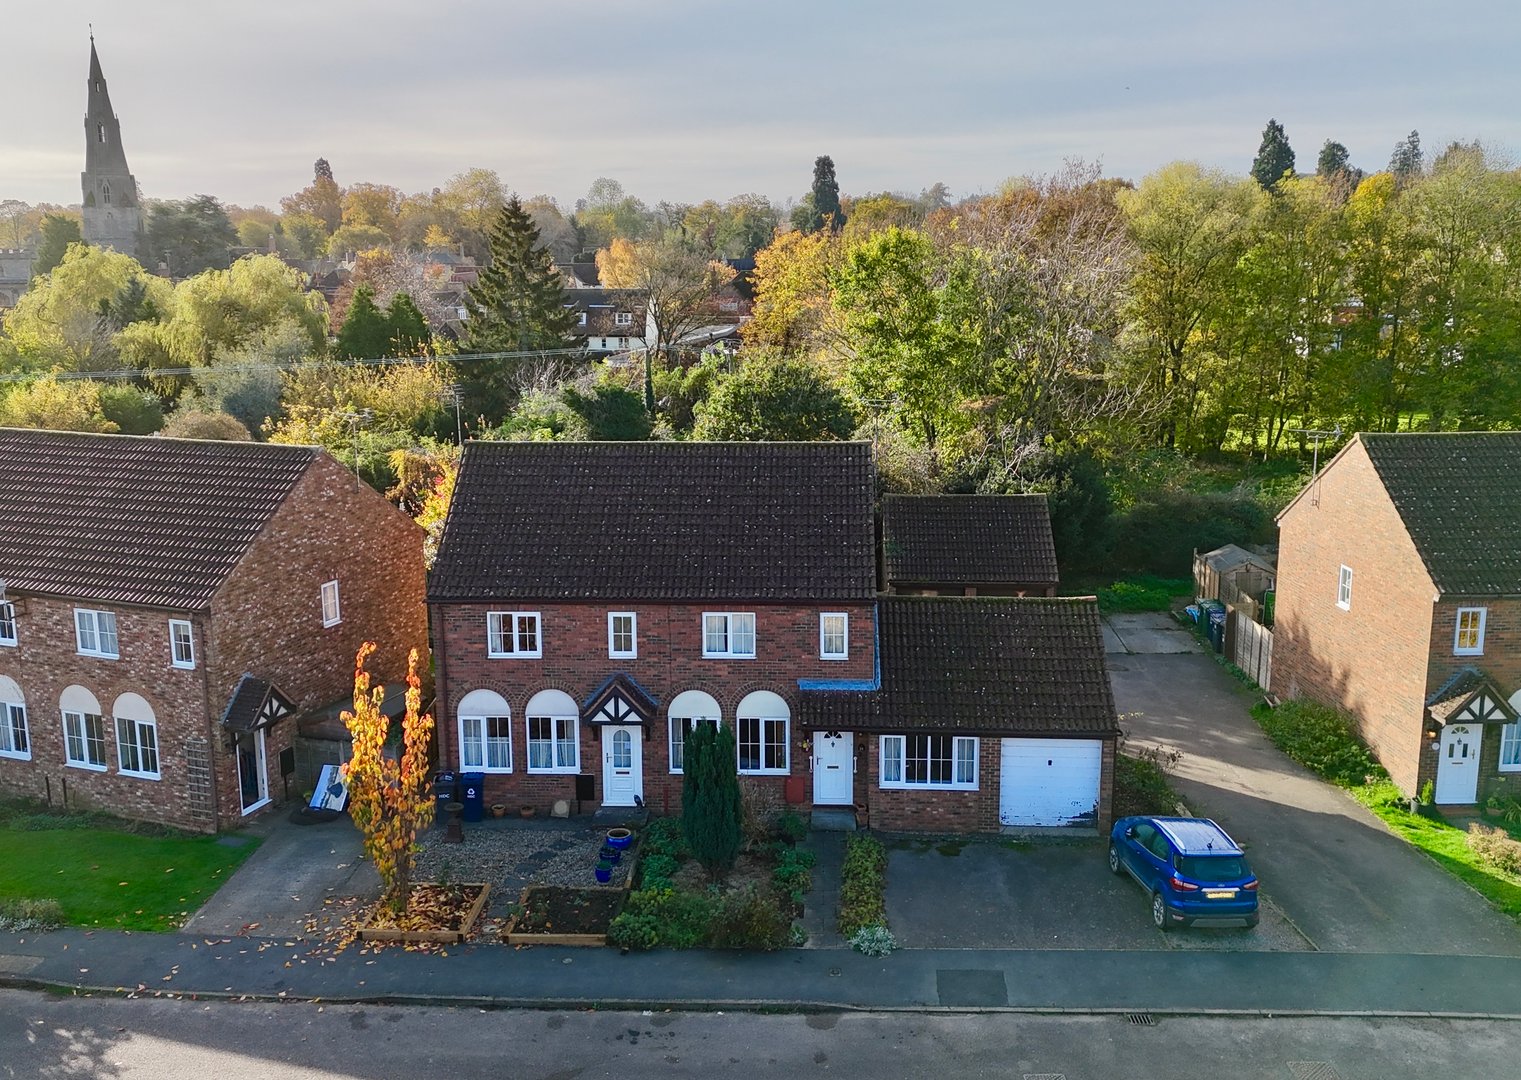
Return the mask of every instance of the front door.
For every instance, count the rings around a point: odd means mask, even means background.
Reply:
[[[641,728],[636,726],[621,726],[607,725],[602,728],[602,749],[604,760],[602,804],[608,806],[636,806],[642,801],[642,761]]]
[[[267,768],[265,752],[265,732],[261,729],[251,732],[237,734],[236,751],[242,813],[247,814],[269,802]]]
[[[1450,724],[1444,728],[1439,745],[1439,760],[1434,793],[1435,802],[1439,804],[1473,804],[1476,799],[1478,772],[1483,725]]]
[[[814,738],[813,773],[813,803],[821,805],[851,805],[853,801],[853,769],[854,765],[853,734],[849,732],[816,732]]]

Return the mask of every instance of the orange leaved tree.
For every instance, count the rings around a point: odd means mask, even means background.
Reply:
[[[435,806],[429,783],[429,750],[434,724],[431,714],[421,714],[420,680],[416,673],[417,649],[409,654],[402,750],[398,760],[383,753],[390,726],[381,709],[385,687],[371,687],[371,677],[364,665],[377,648],[374,642],[365,642],[356,655],[353,710],[342,715],[353,742],[353,756],[342,770],[349,786],[349,813],[363,835],[365,850],[372,860],[384,886],[382,900],[398,913],[405,911],[410,897],[417,834],[433,821]]]

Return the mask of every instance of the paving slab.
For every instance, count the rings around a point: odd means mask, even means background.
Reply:
[[[1104,616],[1106,630],[1105,641],[1107,652],[1149,655],[1159,654],[1204,653],[1204,647],[1188,628],[1181,625],[1169,612],[1143,612],[1138,613],[1112,613]]]

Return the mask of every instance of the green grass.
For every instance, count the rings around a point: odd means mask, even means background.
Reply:
[[[258,845],[253,840],[236,847],[218,845],[214,836],[147,836],[98,827],[0,829],[0,897],[57,900],[69,925],[156,931],[172,930],[204,903]]]
[[[1096,592],[1101,610],[1107,613],[1120,612],[1148,612],[1169,610],[1174,599],[1193,596],[1194,582],[1188,578],[1166,578],[1148,574],[1138,574],[1098,587]]]

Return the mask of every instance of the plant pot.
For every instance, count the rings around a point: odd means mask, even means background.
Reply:
[[[633,835],[630,829],[619,827],[608,830],[606,837],[607,846],[617,849],[625,849],[632,843]]]
[[[857,827],[861,829],[865,829],[869,827],[869,810],[867,806],[857,804],[854,809]]]
[[[612,865],[617,865],[621,860],[622,850],[606,845],[600,850],[600,856],[601,860]]]
[[[494,817],[501,818],[505,816],[507,811],[507,805],[499,803],[497,804],[493,804],[491,808]]]
[[[519,814],[522,819],[532,819],[535,815],[535,806],[525,804],[519,807]]]
[[[599,884],[608,884],[611,879],[613,868],[611,863],[599,863],[595,869],[595,878]]]

